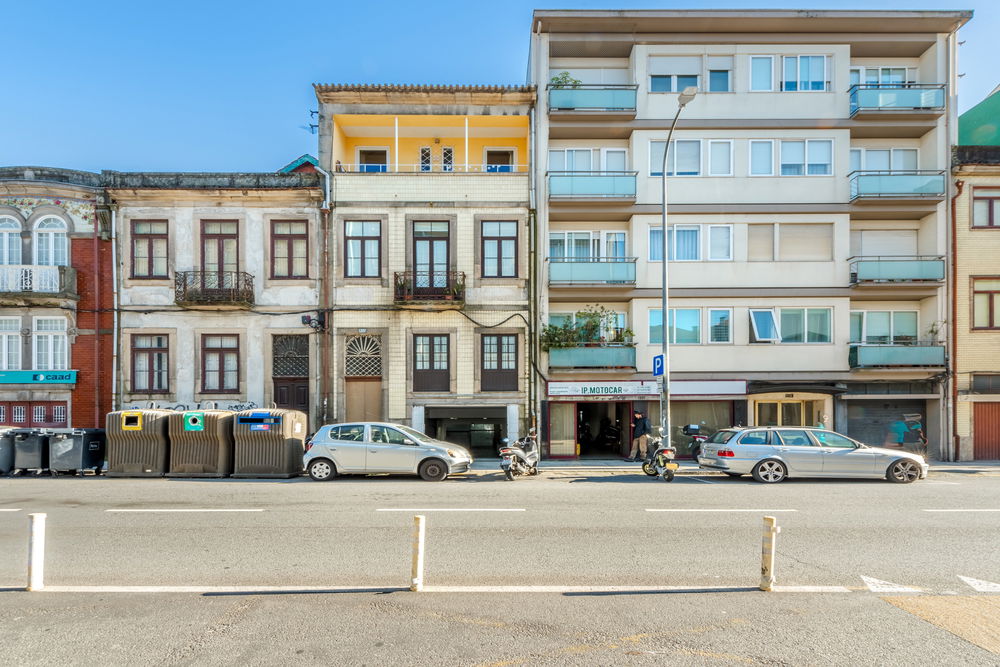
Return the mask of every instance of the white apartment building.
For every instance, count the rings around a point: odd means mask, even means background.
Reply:
[[[627,453],[629,414],[636,408],[648,411],[654,425],[660,419],[651,365],[661,342],[661,164],[666,136],[682,89],[697,86],[698,96],[682,111],[668,156],[670,307],[667,324],[673,392],[671,437],[683,455],[687,442],[678,427],[692,422],[710,430],[727,425],[822,425],[875,445],[898,443],[904,428],[919,422],[928,437],[931,456],[948,458],[945,325],[950,316],[944,290],[949,221],[947,168],[955,130],[955,31],[972,16],[969,12],[851,11],[535,11],[528,79],[538,87],[534,147],[543,323],[553,325],[541,335],[547,381],[540,415],[548,456],[615,455]]]

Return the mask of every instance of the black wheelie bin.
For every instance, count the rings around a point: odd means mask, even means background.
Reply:
[[[0,429],[0,474],[8,474],[13,470],[14,462],[14,442],[13,429]]]
[[[31,471],[38,475],[49,468],[49,462],[48,441],[53,432],[43,429],[17,429],[13,430],[14,446],[14,461],[13,470],[14,474]]]

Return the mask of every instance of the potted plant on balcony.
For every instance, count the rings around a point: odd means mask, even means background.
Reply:
[[[449,285],[448,292],[445,296],[446,299],[451,300],[461,300],[464,298],[465,290],[465,284],[464,279],[458,278]]]
[[[558,74],[553,76],[550,80],[550,85],[554,88],[575,88],[582,84],[582,81],[573,77],[568,71],[563,71]]]

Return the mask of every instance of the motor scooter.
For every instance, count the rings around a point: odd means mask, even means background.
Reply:
[[[658,476],[667,482],[672,482],[679,465],[675,460],[677,450],[664,439],[662,429],[660,429],[660,436],[652,440],[651,447],[652,454],[643,462],[642,469],[644,473],[650,476]]]
[[[690,424],[682,427],[682,433],[693,438],[689,446],[689,450],[696,463],[701,452],[702,445],[707,439],[706,435],[701,434],[700,429],[700,425],[696,424]]]
[[[536,434],[536,430],[532,428],[525,437],[518,440],[509,447],[505,446],[500,449],[500,467],[508,481],[513,481],[515,476],[526,475],[538,475],[537,464],[539,460],[539,454]],[[505,445],[508,440],[504,439]]]

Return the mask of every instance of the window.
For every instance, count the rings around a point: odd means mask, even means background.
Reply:
[[[168,279],[168,221],[149,221],[135,220],[131,222],[132,244],[132,278],[141,279]]]
[[[676,140],[672,142],[667,154],[667,176],[699,176],[701,172],[701,140]],[[664,141],[650,141],[650,176],[662,176]]]
[[[4,216],[0,218],[0,265],[17,265],[21,264],[21,239],[20,235],[21,227],[17,220],[12,217]]]
[[[307,221],[275,220],[272,223],[271,252],[272,250],[271,264],[272,278],[279,279],[308,278],[308,225]]]
[[[605,251],[604,258],[624,259],[626,256],[626,232],[605,232]]]
[[[764,91],[772,91],[774,88],[773,84],[774,64],[773,56],[750,56],[750,84],[749,88],[751,92]]]
[[[132,391],[143,393],[156,393],[169,391],[168,340],[167,335],[132,335]]]
[[[381,221],[345,221],[345,277],[356,277],[375,278],[380,277],[381,273],[380,253],[381,241],[380,233]]]
[[[378,425],[370,425],[370,441],[374,443],[378,443],[396,445],[405,445],[408,439],[404,434],[397,430],[389,427]]]
[[[239,371],[239,337],[235,335],[202,335],[202,392],[227,393],[238,392],[240,376]]]
[[[777,324],[774,310],[770,309],[749,309],[749,313],[751,329],[750,343],[773,342],[780,342],[781,340]]]
[[[428,172],[432,170],[432,151],[431,147],[425,147],[427,146],[419,148],[419,170],[422,172]]]
[[[751,431],[744,434],[739,440],[739,445],[764,445],[768,443],[768,431]]]
[[[701,309],[696,308],[692,309],[669,309],[668,332],[670,344],[701,344]],[[649,343],[662,344],[662,309],[649,309]]]
[[[382,148],[375,148],[371,149],[358,149],[358,171],[365,172],[386,172],[388,167],[388,149]]]
[[[775,224],[750,224],[748,227],[748,261],[767,261],[769,262],[774,260],[774,248]]]
[[[587,258],[600,257],[599,234],[588,232],[550,232],[549,253],[549,258]]]
[[[784,446],[807,447],[811,447],[815,446],[813,442],[805,431],[797,430],[777,430],[775,432]]]
[[[15,423],[23,423],[27,422],[27,407],[24,405],[14,405],[12,411],[12,421]]]
[[[680,92],[690,86],[699,87],[699,76],[702,70],[702,56],[652,56],[649,61],[650,83],[650,92]]]
[[[670,225],[667,234],[668,261],[699,261],[701,257],[701,225]],[[662,233],[661,228],[651,226],[649,236],[649,261],[662,261]]]
[[[733,175],[733,166],[732,161],[733,149],[733,143],[729,140],[712,140],[708,142],[709,169],[708,170],[708,176],[729,176]]]
[[[517,337],[513,334],[505,334],[501,335],[490,334],[482,336],[481,379],[481,391],[516,391],[518,387],[517,368]]]
[[[414,335],[414,362],[413,391],[428,391],[445,392],[450,390],[449,351],[449,335]]]
[[[887,87],[900,86],[916,83],[917,68],[895,67],[859,67],[850,69],[850,82],[851,86],[862,84],[867,85],[875,85]]]
[[[1000,189],[993,189],[975,188],[973,192],[972,215],[972,228],[1000,228]]]
[[[728,261],[732,260],[732,225],[708,225],[708,255],[707,259],[711,261]]]
[[[514,167],[514,151],[510,149],[488,149],[485,155],[485,171],[489,172],[504,173],[513,171]]]
[[[918,169],[919,163],[919,150],[914,148],[871,148],[867,149],[854,148],[850,150],[850,172],[862,170],[867,171],[910,171]]]
[[[482,276],[488,278],[511,277],[517,277],[517,222],[511,221],[484,221],[481,228],[482,234],[482,246],[481,250],[482,264]]]
[[[831,308],[781,308],[780,313],[780,342],[785,343],[831,343]]]
[[[730,92],[730,78],[731,72],[728,70],[709,70],[709,92]]]
[[[791,223],[778,225],[778,261],[830,261],[833,257],[833,225],[828,223]]]
[[[732,309],[709,309],[708,313],[709,343],[732,343],[732,338],[731,322],[732,316]]]
[[[854,343],[877,344],[911,344],[917,342],[918,332],[918,311],[855,311],[850,314],[850,342]]]
[[[446,146],[441,148],[442,164],[442,171],[447,172],[452,172],[454,169],[454,147]]]
[[[0,318],[0,370],[21,370],[21,338],[20,334],[21,322],[19,318]]]
[[[67,423],[67,406],[64,404],[58,404],[53,407],[53,423]]]
[[[549,151],[549,171],[593,171],[593,149],[556,149]]]
[[[33,346],[34,350],[34,370],[64,370],[68,369],[67,350],[67,319],[62,317],[52,318],[43,318],[39,317],[34,320]]]
[[[812,433],[822,447],[830,447],[846,449],[852,449],[856,448],[854,441],[834,432],[822,430],[814,430]]]
[[[66,266],[68,262],[68,252],[66,226],[64,222],[58,218],[48,217],[41,220],[36,224],[35,239],[35,264],[51,266]]]
[[[973,328],[981,329],[986,328],[1000,328],[1000,278],[973,278]]]
[[[43,405],[36,405],[32,407],[32,421],[37,422],[43,423],[47,421],[47,406]]]
[[[828,89],[826,71],[826,56],[806,55],[799,56],[783,56],[783,67],[782,90],[803,92],[810,91],[824,91]]]
[[[810,140],[808,141],[781,141],[780,155],[781,171],[781,176],[812,175],[832,175],[832,140]]]
[[[971,390],[976,393],[1000,394],[1000,375],[982,374],[972,374]]]
[[[365,426],[360,424],[351,424],[347,425],[337,426],[331,428],[328,434],[329,439],[334,440],[353,442],[360,442],[364,441],[365,435]]]
[[[774,176],[774,142],[770,140],[750,140],[750,176]]]

